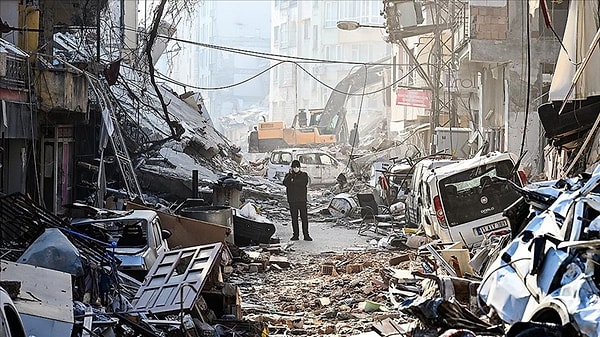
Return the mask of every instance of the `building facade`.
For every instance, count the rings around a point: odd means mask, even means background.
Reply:
[[[527,151],[523,164],[534,174],[543,171],[546,140],[536,111],[547,92],[560,46],[553,34],[545,25],[539,9],[533,8],[531,16],[527,2],[515,2],[506,0],[431,1],[421,7],[423,22],[414,29],[410,27],[402,29],[394,18],[388,16],[386,23],[393,43],[397,43],[405,52],[403,56],[404,69],[397,69],[399,73],[410,73],[400,84],[409,88],[427,90],[430,99],[425,106],[403,107],[395,112],[405,125],[430,125],[420,129],[420,143],[428,154],[449,149],[437,148],[438,141],[434,130],[439,127],[469,128],[473,133],[468,142],[460,145],[471,147],[469,152],[473,154],[484,147],[491,151],[508,151],[519,154]],[[549,3],[549,11],[557,33],[561,37],[565,26],[568,1]],[[385,1],[386,6],[394,7],[403,2]],[[399,101],[406,97],[397,96]],[[450,149],[453,155],[456,149]]]
[[[272,2],[272,15],[271,50],[273,54],[281,55],[283,60],[287,56],[296,56],[307,60],[295,58],[278,65],[271,70],[270,101],[270,120],[283,120],[287,125],[291,125],[294,117],[300,109],[323,109],[336,84],[362,63],[370,63],[390,57],[392,46],[385,41],[385,31],[383,27],[382,2],[377,0],[317,1],[276,0]],[[374,113],[380,117],[385,114],[384,93],[380,91],[371,95],[366,95],[362,100],[360,94],[349,96],[346,106],[347,112],[347,120],[350,125],[356,121],[360,109],[364,117]],[[383,28],[363,28],[355,31],[345,31],[337,28],[337,22],[343,20],[355,21],[363,25],[378,26]],[[280,61],[271,61],[272,66]]]
[[[202,1],[195,6],[195,12],[181,20],[177,27],[176,37],[183,40],[202,43],[207,45],[190,44],[182,41],[171,43],[169,50],[164,53],[159,67],[170,77],[190,86],[186,89],[194,90],[194,86],[207,89],[202,91],[204,101],[216,127],[222,131],[220,118],[252,108],[267,108],[269,92],[269,78],[267,74],[259,76],[245,83],[237,85],[269,67],[269,61],[265,58],[246,55],[244,53],[225,49],[218,47],[227,47],[243,51],[247,50],[262,53],[270,52],[271,27],[270,18],[271,3],[267,1]]]

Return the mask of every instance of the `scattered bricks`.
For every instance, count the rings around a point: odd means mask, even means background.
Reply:
[[[335,268],[332,264],[325,264],[321,265],[321,275],[333,275]]]
[[[282,256],[278,256],[272,255],[271,257],[270,255],[269,263],[273,265],[277,265],[282,268],[288,268],[290,267],[290,263],[286,257]]]
[[[223,273],[226,274],[231,274],[235,271],[234,270],[233,266],[229,265],[227,265],[223,267]]]
[[[251,263],[248,268],[248,272],[251,273],[256,273],[260,271],[264,271],[262,263]]]
[[[348,264],[346,267],[346,273],[356,273],[360,272],[364,270],[364,266],[361,262],[360,264]]]
[[[330,304],[331,304],[331,302],[329,298],[327,297],[322,297],[318,299],[320,305],[322,306],[326,306]]]
[[[334,325],[328,325],[324,327],[324,334],[329,335],[335,333],[335,329],[336,330]]]
[[[408,254],[403,254],[390,258],[389,260],[389,264],[390,266],[394,266],[398,265],[403,262],[410,261],[410,255]]]

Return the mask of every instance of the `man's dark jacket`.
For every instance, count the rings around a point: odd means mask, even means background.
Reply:
[[[297,173],[287,173],[284,178],[283,183],[286,187],[287,195],[287,199],[289,203],[299,203],[307,201],[307,187],[309,178],[306,172],[301,171]]]

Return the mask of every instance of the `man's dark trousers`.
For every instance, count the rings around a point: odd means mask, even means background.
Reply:
[[[309,237],[308,226],[307,206],[306,202],[294,202],[290,204],[290,209],[292,220],[293,237],[299,237],[299,233],[298,214],[299,212],[302,223],[302,230],[304,237]]]

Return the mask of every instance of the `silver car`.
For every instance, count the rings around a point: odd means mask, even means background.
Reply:
[[[170,249],[166,240],[173,234],[161,226],[158,214],[151,210],[133,210],[124,212],[120,215],[103,218],[73,218],[70,223],[81,232],[110,245],[107,250],[115,255],[121,262],[117,268],[141,280],[154,263],[159,254]]]

